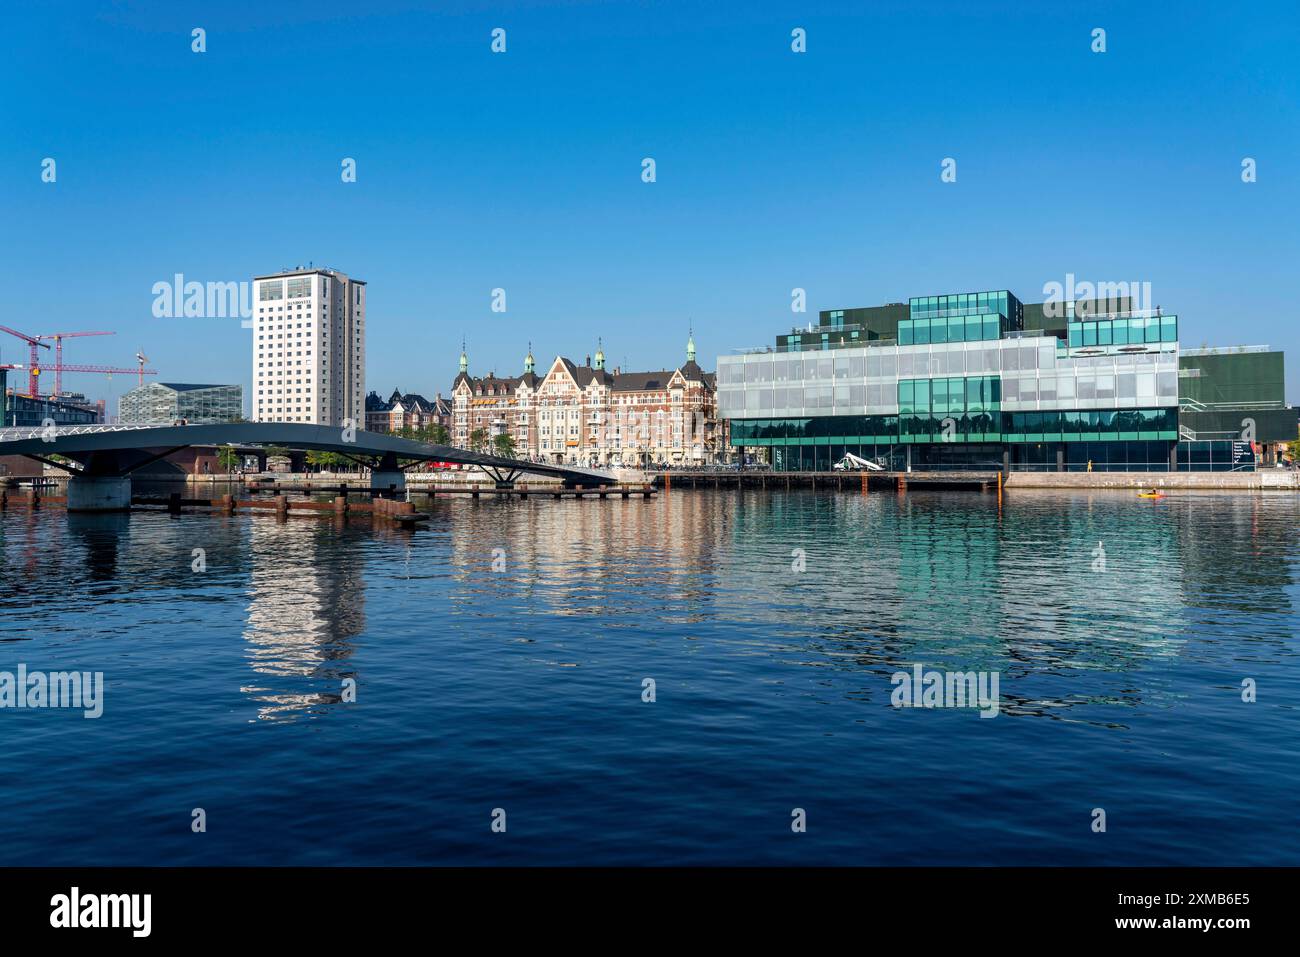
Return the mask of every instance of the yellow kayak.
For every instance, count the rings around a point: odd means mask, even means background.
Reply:
[[[1165,494],[1161,492],[1138,492],[1138,498],[1159,499],[1165,497]]]

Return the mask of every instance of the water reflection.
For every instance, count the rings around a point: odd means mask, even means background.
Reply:
[[[259,675],[257,681],[240,689],[258,703],[257,718],[266,719],[314,713],[341,700],[342,679],[356,676],[346,667],[354,651],[353,639],[365,629],[365,580],[358,562],[349,561],[338,540],[346,535],[340,523],[312,518],[278,520],[263,516],[249,523],[243,545],[248,558],[246,621],[243,632],[250,668]]]
[[[1013,496],[945,493],[787,494],[754,491],[725,494],[674,493],[657,502],[459,503],[446,513],[454,582],[448,599],[458,614],[499,619],[507,615],[567,617],[594,635],[691,632],[697,626],[736,656],[759,655],[795,667],[826,669],[859,677],[855,685],[834,691],[867,701],[888,698],[890,673],[918,662],[943,670],[1003,672],[1006,713],[1072,720],[1080,705],[1172,705],[1171,695],[1160,682],[1132,682],[1125,677],[1186,655],[1188,642],[1228,608],[1240,614],[1244,632],[1266,614],[1273,622],[1272,642],[1279,647],[1293,614],[1292,544],[1285,523],[1258,520],[1258,498],[1173,498],[1156,506],[1123,494],[1018,493]],[[1113,676],[1082,691],[1067,678],[1082,673]],[[504,570],[492,573],[493,549],[503,549]],[[1109,726],[1123,717],[1113,712],[1093,719]]]
[[[354,675],[353,655],[367,638],[367,595],[383,636],[421,632],[433,648],[449,636],[482,642],[547,641],[565,650],[543,660],[591,666],[655,641],[707,643],[710,679],[731,669],[751,669],[760,681],[787,681],[802,670],[822,677],[801,693],[818,700],[886,701],[890,674],[918,662],[940,670],[1001,671],[1005,713],[1114,724],[1140,706],[1171,707],[1178,699],[1158,674],[1176,661],[1222,663],[1226,641],[1243,642],[1235,653],[1244,661],[1288,660],[1295,619],[1296,499],[1255,496],[1177,496],[1152,504],[1122,493],[1025,493],[1004,496],[954,493],[782,493],[752,492],[675,492],[653,500],[434,500],[428,527],[414,533],[355,519],[198,514],[68,515],[61,510],[12,508],[0,520],[0,564],[6,640],[86,636],[110,617],[133,629],[237,630],[247,672],[225,676],[263,719],[317,714],[339,700],[342,679]],[[207,572],[191,572],[191,553],[197,545],[206,551]]]

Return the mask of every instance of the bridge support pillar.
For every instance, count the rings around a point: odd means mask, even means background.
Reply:
[[[370,475],[370,489],[391,490],[401,492],[405,490],[405,473],[400,470],[389,471],[377,469],[372,469]]]
[[[406,486],[405,473],[398,465],[397,458],[394,453],[384,453],[370,470],[370,489],[375,490],[389,490],[395,493],[404,492]]]
[[[132,485],[130,476],[83,476],[73,475],[67,482],[66,508],[70,512],[121,512],[130,510]]]

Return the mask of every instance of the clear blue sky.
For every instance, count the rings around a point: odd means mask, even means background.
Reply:
[[[162,380],[240,382],[250,384],[250,332],[233,319],[154,319],[150,286],[179,272],[197,281],[233,281],[299,262],[333,266],[369,282],[368,388],[447,393],[464,334],[474,372],[519,373],[529,340],[542,364],[559,352],[581,360],[602,336],[609,363],[649,369],[679,364],[691,321],[702,360],[765,342],[823,309],[877,304],[919,295],[1006,287],[1033,302],[1049,280],[1151,281],[1158,305],[1181,316],[1183,344],[1267,344],[1288,350],[1288,400],[1300,400],[1297,282],[1300,247],[1300,17],[1295,3],[991,3],[910,1],[861,3],[253,3],[11,4],[0,39],[0,211],[6,296],[2,323],[29,332],[111,328],[118,336],[71,341],[64,361],[129,365],[142,345]],[[116,398],[134,378],[81,375],[66,385]],[[26,362],[23,343],[1,336],[0,361]],[[790,289],[807,288],[808,315],[790,313]],[[490,53],[492,28],[507,29],[507,54]],[[1241,183],[1242,157],[1258,161],[1258,183]],[[807,29],[808,53],[790,52],[792,28]],[[508,313],[490,312],[492,288],[506,288]],[[358,182],[340,182],[342,158],[357,159]],[[207,53],[191,53],[191,28],[207,30]],[[42,158],[57,159],[57,183],[41,183]],[[1090,52],[1092,28],[1107,30],[1107,53]],[[957,183],[939,181],[944,157],[957,159]],[[656,158],[658,182],[641,182],[641,159]]]

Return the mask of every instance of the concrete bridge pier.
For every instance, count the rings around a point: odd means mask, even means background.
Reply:
[[[93,476],[75,475],[68,478],[67,487],[66,507],[68,512],[129,512],[131,505],[132,484],[130,476]]]
[[[370,488],[376,490],[388,490],[398,494],[404,492],[406,486],[405,479],[405,472],[399,467],[395,453],[385,453],[370,470]]]

